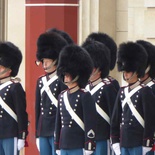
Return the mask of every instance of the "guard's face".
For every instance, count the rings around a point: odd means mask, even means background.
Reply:
[[[133,83],[137,81],[138,79],[137,74],[132,72],[127,72],[125,71],[123,72],[124,80],[129,83]]]
[[[53,66],[53,60],[52,59],[44,58],[43,61],[43,67],[45,71],[45,72],[49,73],[54,71],[56,68],[56,66]]]
[[[70,74],[66,73],[64,76],[64,83],[67,84],[71,82],[72,80],[72,78]]]
[[[11,72],[11,69],[5,67],[1,65],[0,66],[0,79],[10,76]]]

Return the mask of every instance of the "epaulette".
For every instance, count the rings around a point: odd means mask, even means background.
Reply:
[[[45,74],[39,76],[39,79],[45,76],[46,76],[46,72]]]
[[[62,91],[61,92],[60,94],[62,95],[62,94],[68,90],[70,90],[68,88]]]
[[[127,86],[128,88],[128,85],[126,86],[119,87],[122,89],[126,88]]]
[[[108,78],[110,81],[114,81],[116,79],[112,78],[114,77],[108,76]]]
[[[111,81],[103,81],[105,80],[101,81],[106,85],[112,84],[111,83]]]
[[[21,79],[17,77],[13,78],[11,78],[11,81],[15,83],[20,83],[21,81]]]
[[[146,85],[142,83],[141,82],[140,86],[144,87],[148,86]]]

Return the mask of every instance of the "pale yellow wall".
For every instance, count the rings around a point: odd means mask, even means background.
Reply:
[[[117,9],[118,1],[119,3],[123,2],[122,3],[126,0],[118,0],[120,1],[112,0],[80,0],[80,12],[79,23],[80,21],[79,28],[79,43],[80,45],[91,32],[98,32],[98,31],[106,33],[112,37],[116,42],[118,45],[117,39],[118,38],[119,39],[118,42],[127,38],[123,36],[126,36],[126,29],[127,29],[124,24],[123,28],[122,25],[117,24],[117,21],[116,21],[121,15],[121,9],[124,8],[123,3],[121,8],[121,5],[120,8]],[[121,82],[121,76],[117,71],[117,69],[116,69],[109,74],[111,75]],[[118,37],[119,33],[120,35],[121,33],[123,37]],[[124,31],[124,27],[125,27],[125,34]]]
[[[5,24],[5,40],[13,42],[13,43],[19,47],[22,52],[23,56],[23,60],[21,65],[20,68],[18,76],[19,77],[21,78],[23,87],[25,87],[25,8],[24,3],[25,5],[25,0],[17,0],[19,1],[11,0],[5,0],[5,8],[6,6],[5,19],[6,23]]]

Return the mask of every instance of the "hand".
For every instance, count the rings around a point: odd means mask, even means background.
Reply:
[[[62,155],[60,153],[60,150],[56,150],[56,154],[58,155]]]
[[[143,150],[143,155],[146,155],[147,152],[151,151],[152,148],[150,147],[145,147],[143,146],[142,152]]]
[[[94,151],[86,150],[85,149],[85,154],[83,155],[91,155],[93,152]]]
[[[121,155],[120,147],[120,143],[114,143],[112,146],[113,149],[116,155]]]
[[[36,145],[39,152],[40,152],[40,147],[39,142],[39,138],[36,138]]]
[[[17,145],[19,152],[25,145],[25,140],[23,139],[18,139],[18,143]]]

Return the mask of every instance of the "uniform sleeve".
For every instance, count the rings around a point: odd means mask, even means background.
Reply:
[[[58,106],[56,114],[55,130],[54,139],[55,149],[58,150],[60,149],[59,146],[60,132],[61,134],[60,130],[61,132],[61,122],[60,109],[59,99],[60,95],[59,94],[58,101]]]
[[[85,150],[94,150],[95,148],[95,141],[96,125],[96,112],[95,103],[90,93],[88,92],[87,92],[84,97],[82,102],[83,110],[84,125],[85,129]]]
[[[143,141],[143,146],[152,147],[153,145],[153,139],[155,123],[155,111],[154,113],[155,105],[155,97],[152,92],[150,88],[148,87],[147,87],[143,89],[142,98],[143,105],[144,119],[145,124],[144,128]]]
[[[26,96],[25,92],[22,87],[20,83],[17,83],[16,85],[15,83],[12,94],[13,102],[15,107],[15,111],[17,115],[18,125],[18,138],[21,139],[26,139],[26,137],[28,133],[28,115],[26,111]]]
[[[114,106],[117,95],[117,91],[115,89],[112,85],[109,85],[104,93],[105,93],[104,96],[105,94],[105,99],[106,99],[105,103],[107,103],[109,112],[109,117],[111,118]]]
[[[122,111],[120,97],[120,90],[117,95],[117,96],[114,107],[111,119],[111,123],[110,134],[111,143],[113,144],[115,143],[119,143],[120,141],[120,129],[121,117]]]
[[[35,125],[36,133],[36,137],[38,137],[37,132],[38,128],[38,124],[40,113],[40,104],[41,98],[39,86],[39,81],[38,79],[36,87],[35,100]]]

